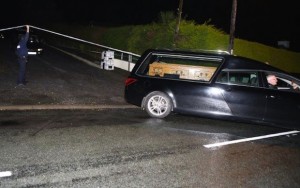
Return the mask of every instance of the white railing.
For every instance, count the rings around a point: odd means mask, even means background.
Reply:
[[[115,61],[117,62],[117,67],[119,66],[123,68],[128,67],[124,70],[132,71],[131,70],[134,64],[133,60],[134,58],[138,59],[140,56],[140,55],[130,52],[125,51],[110,47],[99,44],[74,37],[60,33],[49,30],[34,26],[30,25],[29,24],[30,28],[32,28],[37,29],[42,31],[57,35],[74,40],[82,42],[88,44],[96,46],[103,48],[101,49],[109,50],[120,53],[119,61]],[[25,27],[25,25],[20,25],[22,26],[18,26],[2,29],[0,29],[0,31],[2,31],[20,28]],[[125,53],[125,56],[128,56],[127,61],[125,59],[124,56]],[[95,53],[100,53],[102,52],[96,51],[92,51]],[[126,63],[127,62],[127,64],[128,65],[124,65],[121,63]]]

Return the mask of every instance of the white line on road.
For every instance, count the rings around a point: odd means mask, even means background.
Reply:
[[[284,135],[295,134],[300,132],[300,131],[294,130],[295,131],[291,131],[279,133],[266,135],[260,136],[249,138],[235,140],[223,142],[211,144],[203,145],[203,146],[207,148],[218,147],[222,146],[227,145],[238,143],[251,141],[256,140],[268,138],[280,136]]]
[[[0,172],[0,177],[5,177],[12,176],[12,172],[10,171],[2,171],[4,172]]]

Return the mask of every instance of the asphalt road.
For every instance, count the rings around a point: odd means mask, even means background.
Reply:
[[[150,118],[138,108],[133,108],[127,105],[123,99],[124,79],[128,73],[119,70],[107,71],[94,68],[50,48],[43,56],[30,57],[28,84],[24,89],[15,88],[15,76],[17,72],[17,66],[11,53],[7,52],[5,46],[1,45],[0,64],[0,106],[12,106],[48,105],[53,106],[80,106],[101,105],[97,108],[87,109],[66,108],[30,110],[8,110],[0,111],[0,187],[134,187],[300,187],[300,137],[297,133],[209,148],[205,145],[292,131],[284,129],[259,125],[213,120],[174,114],[163,120]]]
[[[204,147],[204,145],[214,143],[282,132],[287,130],[250,124],[246,124],[175,115],[162,120],[149,118],[146,113],[138,109],[102,109],[100,110],[48,110],[26,111],[1,111],[0,116],[0,159],[1,157],[0,172],[11,172],[11,176],[0,178],[0,187],[300,187],[300,138],[299,134],[283,136],[211,148]]]

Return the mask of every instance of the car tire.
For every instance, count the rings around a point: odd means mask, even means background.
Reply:
[[[148,114],[150,117],[159,118],[163,118],[169,115],[172,109],[172,103],[170,98],[165,94],[161,92],[157,91],[155,92],[153,92],[146,96],[145,101],[145,109]]]

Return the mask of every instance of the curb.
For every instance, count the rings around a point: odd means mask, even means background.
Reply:
[[[68,110],[70,109],[75,110],[79,110],[86,109],[91,110],[96,109],[94,110],[111,109],[131,109],[138,108],[137,106],[131,105],[11,105],[7,106],[0,106],[0,111],[14,111],[33,110]]]

